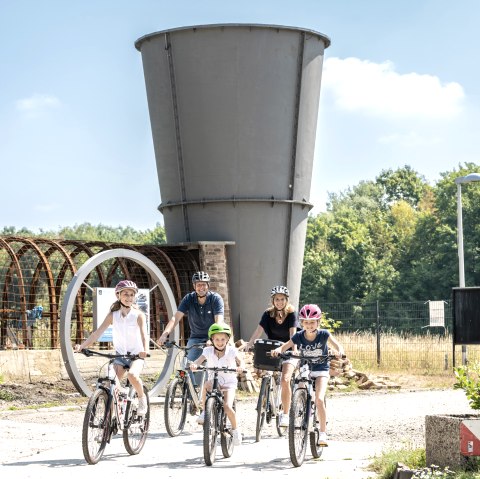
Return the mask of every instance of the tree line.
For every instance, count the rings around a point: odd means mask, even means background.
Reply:
[[[326,211],[309,217],[308,221],[302,277],[300,303],[394,301],[447,300],[451,299],[451,288],[459,285],[457,235],[457,188],[455,178],[479,171],[480,167],[473,163],[466,163],[453,170],[440,174],[440,180],[432,186],[410,166],[382,171],[373,181],[362,181],[342,192],[329,194]],[[58,239],[140,244],[162,244],[166,242],[165,228],[158,223],[152,230],[138,231],[130,227],[82,224],[57,230],[34,233],[25,228],[5,227],[0,232],[4,236],[25,236]],[[480,271],[478,267],[480,247],[480,186],[473,183],[462,185],[465,278],[467,286],[480,285]]]

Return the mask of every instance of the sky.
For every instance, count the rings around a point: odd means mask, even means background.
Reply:
[[[175,0],[85,0],[78,2],[59,0],[0,0],[0,229],[11,226],[41,232],[85,223],[132,227],[139,230],[153,229],[164,220],[157,208],[162,201],[157,176],[141,55],[134,47],[135,40],[147,34],[171,28],[214,23],[255,23],[291,26],[315,30],[331,38],[331,45],[325,51],[310,202],[314,204],[312,215],[325,211],[329,193],[340,193],[364,180],[374,180],[383,170],[400,168],[408,164],[433,186],[442,172],[453,171],[466,162],[480,163],[480,28],[480,2],[473,0],[454,2],[443,0],[295,0]]]

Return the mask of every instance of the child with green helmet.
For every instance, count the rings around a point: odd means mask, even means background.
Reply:
[[[214,367],[218,366],[236,369],[237,373],[241,373],[245,368],[243,359],[236,347],[230,343],[232,332],[230,326],[225,323],[214,323],[209,328],[208,335],[212,345],[204,348],[200,357],[194,361],[190,363],[190,370],[195,371],[197,367],[206,361],[206,367]],[[225,372],[219,372],[219,384],[224,396],[224,407],[227,417],[231,424],[234,443],[236,445],[240,445],[242,441],[242,436],[237,424],[236,414],[233,405],[238,381],[235,373]],[[211,378],[207,379],[202,393],[203,411],[205,405],[206,397],[206,391],[211,390],[212,386]],[[199,424],[203,424],[204,418],[204,413],[202,412],[197,421]]]

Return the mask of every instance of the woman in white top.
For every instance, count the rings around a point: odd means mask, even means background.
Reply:
[[[112,305],[109,312],[101,325],[81,344],[75,346],[75,351],[79,352],[98,340],[107,328],[112,324],[113,338],[113,344],[117,354],[131,354],[138,355],[140,359],[133,360],[118,358],[114,360],[114,366],[117,377],[121,380],[128,369],[128,379],[138,394],[139,404],[136,414],[143,415],[147,412],[147,403],[140,374],[144,365],[144,359],[147,355],[148,343],[145,314],[134,304],[138,288],[134,281],[124,280],[116,284],[115,291],[117,299]]]

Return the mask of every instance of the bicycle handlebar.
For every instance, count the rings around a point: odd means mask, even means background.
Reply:
[[[278,358],[279,357],[283,359],[287,359],[291,358],[300,359],[310,363],[313,363],[328,360],[340,358],[342,359],[346,359],[347,355],[335,355],[331,354],[315,356],[306,356],[303,354],[295,354],[291,351],[286,351],[278,354]],[[265,355],[272,357],[271,351],[267,351]]]
[[[237,369],[229,368],[225,366],[219,366],[209,367],[200,365],[196,367],[198,368],[196,369],[205,370],[219,372],[237,372]],[[243,372],[247,372],[244,368]]]
[[[96,355],[104,357],[111,359],[120,358],[130,359],[132,360],[139,359],[143,359],[137,354],[134,355],[130,353],[124,354],[118,354],[102,353],[94,350],[88,349],[82,349],[80,352],[86,356],[89,357]],[[147,353],[146,357],[150,357],[150,354]]]

